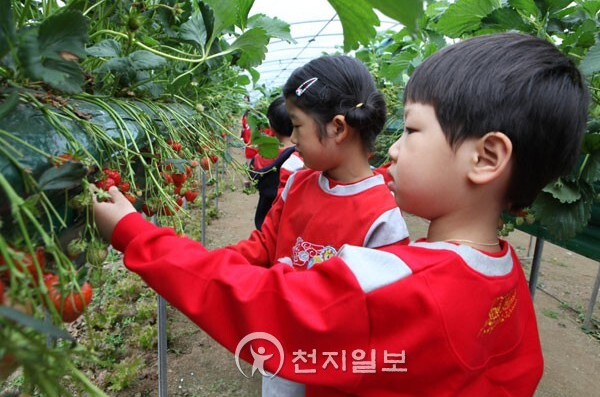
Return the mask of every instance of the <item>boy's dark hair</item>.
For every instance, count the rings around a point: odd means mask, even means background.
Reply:
[[[405,89],[404,100],[432,105],[440,125],[452,148],[469,138],[483,137],[488,132],[499,131],[507,135],[513,144],[512,163],[512,177],[505,197],[512,210],[530,205],[542,188],[552,180],[569,172],[577,160],[586,123],[589,100],[586,84],[576,66],[552,44],[536,37],[515,33],[503,33],[476,37],[440,50],[427,59],[415,70]]]
[[[295,70],[288,79],[283,88],[283,94],[285,98],[310,115],[315,118],[320,127],[321,135],[325,136],[325,125],[337,115],[344,115],[347,123],[358,131],[366,150],[372,150],[375,138],[382,130],[386,120],[386,106],[384,97],[376,88],[374,81],[365,65],[356,59],[346,56],[322,56]],[[299,95],[295,91],[304,83],[313,78],[318,79]]]
[[[272,101],[269,106],[266,114],[270,125],[272,129],[274,129],[277,134],[288,137],[292,136],[293,126],[290,117],[285,106],[285,101],[283,97],[279,97]]]

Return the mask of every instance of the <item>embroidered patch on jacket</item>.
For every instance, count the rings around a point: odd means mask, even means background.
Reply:
[[[292,261],[294,266],[300,268],[304,268],[306,269],[312,267],[315,263],[319,263],[331,258],[337,254],[337,251],[334,247],[311,243],[303,240],[301,237],[298,237],[294,246],[292,249]]]
[[[488,318],[484,325],[479,332],[478,336],[479,336],[491,333],[495,328],[497,326],[510,318],[517,304],[517,295],[516,288],[504,295],[496,298],[488,314]]]

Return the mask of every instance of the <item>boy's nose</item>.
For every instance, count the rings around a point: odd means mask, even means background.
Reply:
[[[290,140],[295,146],[297,143],[297,138],[296,140],[297,135],[295,131],[295,129],[294,129],[291,136],[290,135]]]
[[[399,140],[395,141],[390,147],[388,151],[388,154],[390,158],[393,162],[396,162],[398,155],[398,150]]]

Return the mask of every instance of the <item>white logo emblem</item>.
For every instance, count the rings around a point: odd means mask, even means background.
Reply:
[[[265,332],[255,332],[245,336],[237,345],[235,353],[235,359],[238,370],[247,378],[253,377],[255,372],[258,371],[261,375],[272,378],[281,370],[284,362],[284,352],[281,344],[275,336]],[[249,348],[253,359],[251,376],[249,376],[243,371],[240,365],[240,358],[239,356],[242,349],[246,344],[256,340],[262,340],[267,341],[274,345],[277,349],[279,357],[279,364],[276,371],[273,373],[267,373],[264,368],[265,362],[273,358],[274,354],[265,354],[266,348],[261,345],[255,352],[252,347]]]

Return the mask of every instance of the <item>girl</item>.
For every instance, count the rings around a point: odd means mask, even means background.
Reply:
[[[403,218],[381,175],[374,174],[367,159],[375,139],[382,129],[386,119],[386,106],[383,96],[376,88],[368,69],[358,60],[345,56],[325,56],[314,60],[293,72],[283,89],[287,109],[293,125],[291,140],[307,168],[291,175],[282,192],[268,213],[260,230],[255,230],[248,239],[227,248],[242,254],[251,263],[268,267],[278,262],[286,263],[298,270],[305,270],[336,255],[343,243],[375,248],[403,241],[408,244],[408,232]],[[304,396],[304,386],[279,378],[264,377],[263,382],[263,396]]]
[[[379,247],[409,239],[406,225],[381,175],[374,175],[367,159],[375,138],[382,129],[386,118],[386,108],[383,96],[376,88],[368,69],[358,60],[345,56],[323,56],[294,71],[286,83],[283,90],[287,109],[293,124],[291,140],[308,169],[295,172],[291,176],[263,222],[261,230],[254,230],[250,237],[228,248],[240,253],[252,263],[268,267],[278,262],[284,262],[299,270],[304,270],[334,255],[344,243],[370,247]]]

